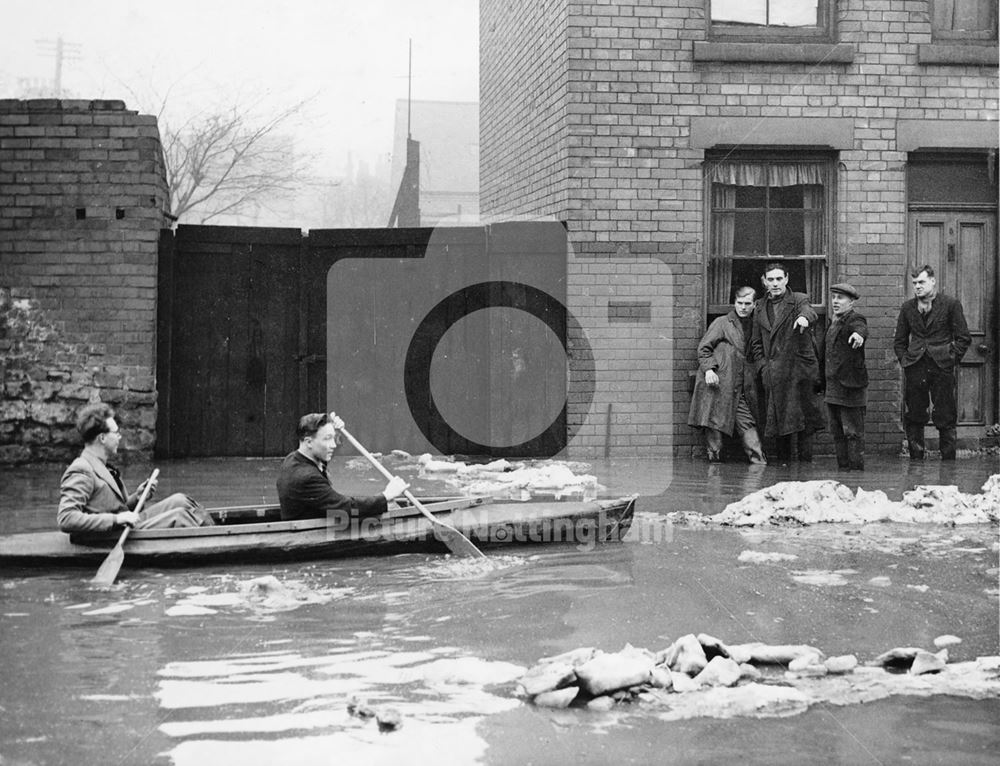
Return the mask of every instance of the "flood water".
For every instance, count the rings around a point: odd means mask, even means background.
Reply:
[[[862,662],[898,645],[932,648],[935,636],[954,633],[964,641],[950,650],[952,662],[999,653],[996,526],[881,525],[862,531],[837,525],[767,531],[678,527],[665,521],[672,510],[720,511],[725,503],[778,480],[837,477],[827,460],[814,465],[750,472],[744,465],[626,461],[591,463],[607,495],[642,494],[633,528],[625,542],[581,549],[572,544],[494,549],[490,569],[442,555],[417,554],[276,566],[137,571],[126,568],[110,591],[90,589],[87,570],[55,573],[4,572],[0,584],[0,764],[381,764],[830,763],[857,764],[930,763],[993,764],[1000,745],[1000,700],[898,697],[857,705],[817,705],[793,717],[662,720],[654,707],[636,704],[606,712],[537,709],[514,697],[511,679],[539,658],[587,645],[615,652],[627,643],[656,651],[684,633],[709,633],[727,642],[809,643],[831,655],[855,653]],[[274,461],[161,462],[160,496],[182,489],[214,506],[274,499]],[[54,523],[59,466],[4,470],[0,492],[0,534],[44,528]],[[893,500],[918,483],[949,483],[974,493],[996,468],[996,457],[966,459],[942,475],[936,462],[912,468],[898,459],[874,461],[868,473],[838,476],[851,488],[884,489]],[[381,734],[375,721],[348,714],[350,698],[399,711],[402,728]],[[376,477],[339,466],[340,485],[352,492],[378,491]],[[269,599],[247,585],[271,574],[295,599]],[[787,553],[795,559],[760,564],[742,564],[737,557],[745,550]],[[142,480],[144,466],[125,472],[130,487]],[[414,491],[442,490],[436,482],[422,482]]]

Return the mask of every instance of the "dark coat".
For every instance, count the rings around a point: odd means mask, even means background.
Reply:
[[[926,354],[943,370],[950,371],[963,357],[971,344],[971,339],[961,303],[955,298],[939,293],[933,299],[930,310],[925,316],[919,313],[916,297],[903,303],[899,313],[893,344],[894,351],[902,367],[909,367]]]
[[[764,436],[782,436],[804,431],[823,429],[824,423],[817,392],[819,385],[819,368],[813,333],[818,316],[812,308],[806,295],[788,290],[774,306],[774,320],[773,325],[767,315],[766,297],[758,301],[754,314],[751,348],[752,359],[758,367],[765,392]],[[809,327],[800,333],[793,323],[800,316],[804,316],[809,323]]]
[[[325,518],[332,513],[353,513],[362,518],[380,515],[387,511],[387,501],[383,495],[368,497],[350,497],[338,493],[331,485],[326,471],[296,449],[284,458],[277,481],[277,486],[282,520],[289,520],[315,518]]]
[[[856,349],[852,347],[848,341],[855,332],[867,340],[868,334],[866,318],[858,312],[851,310],[834,323],[831,314],[831,323],[825,335],[825,342],[819,346],[821,374],[825,389],[825,402],[846,406],[865,406],[865,390],[869,382],[865,358],[865,346]]]
[[[707,427],[732,435],[735,428],[736,410],[742,392],[753,410],[756,397],[752,370],[748,368],[745,354],[746,340],[741,322],[735,311],[730,311],[728,315],[715,319],[709,326],[698,347],[699,370],[690,407],[688,424],[697,427]],[[719,377],[719,386],[710,387],[705,382],[704,373],[708,370],[715,370]]]

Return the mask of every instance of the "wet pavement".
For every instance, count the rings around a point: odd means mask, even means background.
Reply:
[[[838,473],[831,459],[756,470],[739,463],[712,465],[694,461],[590,461],[605,495],[640,494],[634,526],[624,542],[583,550],[569,544],[489,552],[497,568],[477,574],[449,557],[418,554],[294,565],[159,571],[124,570],[114,591],[94,592],[80,572],[47,573],[5,572],[0,583],[0,763],[148,764],[387,763],[722,763],[993,763],[1000,744],[1000,701],[941,696],[899,697],[846,706],[820,704],[792,717],[662,720],[655,709],[634,705],[608,712],[539,710],[513,697],[506,669],[585,645],[615,652],[626,643],[659,651],[683,633],[709,633],[727,642],[809,643],[831,655],[855,653],[863,662],[895,646],[933,647],[934,637],[951,633],[963,639],[950,653],[954,663],[1000,652],[997,526],[881,525],[860,529],[842,525],[744,530],[677,526],[667,520],[668,511],[717,513],[729,502],[779,481],[836,478],[851,488],[881,489],[894,501],[918,484],[952,484],[973,493],[1000,467],[997,455],[981,455],[946,464],[874,457],[865,473]],[[160,494],[183,490],[210,506],[274,501],[277,459],[161,462]],[[61,466],[32,466],[0,471],[0,533],[49,528],[54,522]],[[265,575],[313,595],[294,608],[278,608],[246,599],[246,582]],[[345,711],[351,695],[399,710],[404,727],[388,735]],[[334,473],[345,492],[377,492],[383,483],[373,471],[339,459]],[[447,495],[443,482],[413,478],[413,491]],[[132,487],[148,474],[148,466],[132,465],[124,471]],[[746,551],[782,556],[753,564]]]

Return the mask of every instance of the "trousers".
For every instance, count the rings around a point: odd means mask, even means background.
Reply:
[[[137,529],[211,526],[215,523],[210,514],[205,511],[196,501],[181,493],[175,493],[160,501],[145,507],[140,511]]]
[[[904,422],[906,426],[925,426],[928,422],[928,408],[932,405],[931,420],[937,429],[954,429],[957,423],[956,380],[953,370],[942,370],[926,353],[921,359],[904,369],[904,401],[905,407]]]

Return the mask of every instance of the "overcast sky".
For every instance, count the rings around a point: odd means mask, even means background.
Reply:
[[[407,40],[413,40],[413,98],[421,100],[478,101],[478,2],[474,0],[227,0],[171,0],[161,3],[136,0],[4,0],[0,37],[0,97],[16,97],[26,80],[35,84],[55,78],[55,41],[61,36],[66,43],[61,85],[72,97],[122,99],[130,108],[153,113],[166,93],[171,112],[198,111],[214,104],[233,104],[236,100],[261,101],[266,109],[279,109],[315,95],[304,116],[307,124],[298,138],[308,151],[322,151],[325,173],[339,174],[350,150],[356,160],[374,162],[391,151],[395,101],[407,97]]]

